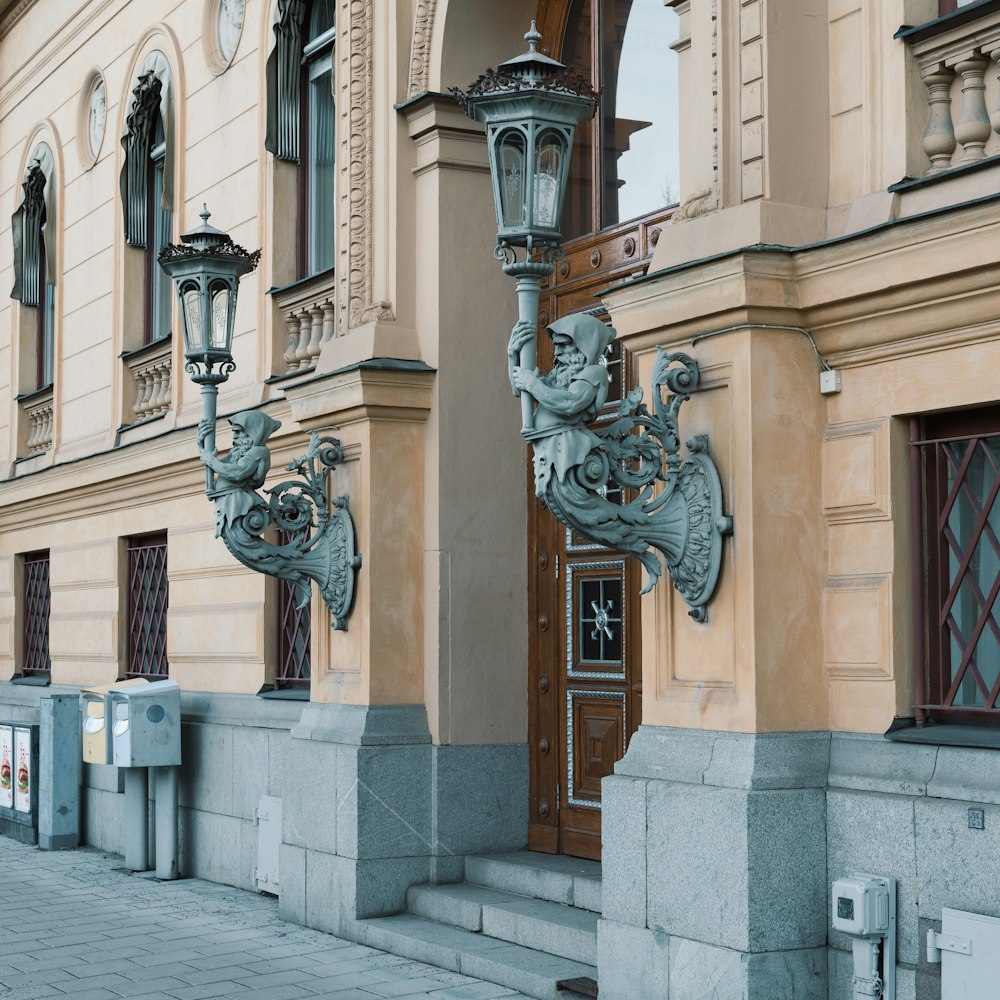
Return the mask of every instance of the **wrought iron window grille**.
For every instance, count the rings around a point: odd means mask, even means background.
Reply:
[[[914,508],[917,512],[921,539],[916,538],[914,558],[922,597],[916,607],[916,707],[918,719],[1000,723],[1000,574],[1000,444],[1000,408],[974,414],[955,414],[913,425],[910,442],[914,451]]]
[[[50,581],[50,555],[46,552],[24,556],[23,571],[24,615],[22,672],[23,676],[47,675],[51,672],[50,650],[49,645],[51,600]]]
[[[130,540],[128,550],[128,608],[127,612],[128,632],[126,675],[132,677],[166,677],[168,673],[166,645],[166,631],[168,600],[167,543],[165,534]]]

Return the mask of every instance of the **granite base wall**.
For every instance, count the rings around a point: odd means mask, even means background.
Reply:
[[[849,1000],[852,994],[850,940],[830,927],[830,891],[833,880],[859,871],[898,879],[897,1000],[937,1000],[940,996],[940,966],[926,964],[924,943],[928,928],[940,929],[941,908],[950,907],[1000,917],[1000,771],[995,750],[891,743],[880,736],[818,733],[749,735],[642,727],[613,775],[603,781],[603,917],[598,930],[598,960],[602,999],[615,1000],[651,995],[677,1000],[775,1000]],[[969,808],[985,811],[984,830],[969,827]]]

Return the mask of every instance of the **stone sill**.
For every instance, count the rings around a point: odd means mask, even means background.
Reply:
[[[978,725],[929,724],[922,726],[912,725],[897,729],[892,729],[884,735],[886,739],[896,743],[905,743],[923,745],[960,747],[979,749],[1000,749],[1000,727],[994,727]]]
[[[948,180],[966,176],[979,170],[1000,164],[1000,154],[995,154],[981,160],[966,164],[959,164],[947,170],[917,178],[905,177],[887,188],[888,193],[904,193],[915,188],[928,186]]]

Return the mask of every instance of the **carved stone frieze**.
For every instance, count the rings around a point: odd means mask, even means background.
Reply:
[[[373,97],[373,26],[374,8],[372,0],[341,0],[341,26],[347,25],[348,48],[345,69],[349,105],[348,120],[346,182],[343,188],[341,218],[347,218],[347,267],[340,268],[341,329],[345,331],[368,322],[394,319],[392,303],[382,300],[373,300],[373,173],[374,144]]]
[[[430,49],[436,12],[437,0],[418,0],[415,16],[409,68],[408,95],[411,99],[428,90]]]

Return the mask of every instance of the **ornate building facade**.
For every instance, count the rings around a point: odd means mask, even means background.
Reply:
[[[0,310],[0,718],[34,721],[41,695],[136,677],[177,679],[182,690],[181,871],[277,895],[283,916],[323,930],[550,998],[563,980],[598,980],[602,997],[837,999],[851,995],[851,940],[831,925],[830,883],[858,871],[898,879],[897,998],[940,996],[940,966],[926,964],[925,941],[948,907],[1000,918],[997,866],[1000,727],[1000,389],[1000,199],[1000,3],[922,0],[182,0],[172,5],[90,0],[68,15],[50,0],[0,3],[0,278],[12,292]],[[538,326],[585,311],[612,322],[607,421],[632,389],[648,386],[659,346],[694,356],[703,376],[681,419],[685,436],[708,435],[732,521],[717,594],[699,622],[666,580],[642,597],[637,561],[565,530],[534,497],[503,354],[517,313],[513,287],[493,259],[496,225],[484,134],[446,93],[516,53],[533,18],[546,52],[579,70],[602,95],[597,118],[576,134],[563,227],[567,250],[543,293]],[[234,338],[235,372],[219,393],[219,417],[259,409],[282,425],[270,439],[273,487],[314,430],[334,426],[345,451],[331,490],[349,497],[363,560],[346,631],[333,630],[321,598],[300,609],[284,583],[241,567],[219,542],[198,456],[199,395],[185,375],[177,302],[156,255],[196,223],[205,202],[218,226],[263,256],[241,285]],[[116,769],[85,765],[81,801],[82,842],[121,851],[123,795]],[[280,799],[279,864],[264,875],[259,816]]]

